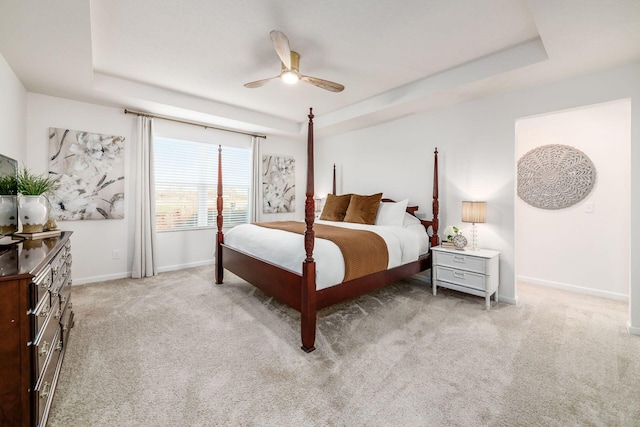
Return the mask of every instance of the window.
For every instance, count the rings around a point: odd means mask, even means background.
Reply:
[[[159,137],[155,137],[154,144],[156,226],[158,231],[191,229],[216,226],[217,206],[218,145],[213,144]],[[235,225],[248,222],[251,166],[251,154],[250,149],[222,146],[223,174],[223,204],[224,227],[231,227]]]

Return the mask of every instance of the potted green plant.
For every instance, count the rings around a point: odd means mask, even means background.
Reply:
[[[2,175],[0,178],[0,235],[4,235],[13,233],[17,231],[17,201],[16,197],[17,189],[17,184],[15,175]]]
[[[54,188],[56,181],[51,177],[43,175],[36,175],[23,166],[18,172],[16,178],[19,197],[19,216],[22,223],[22,232],[27,233],[34,233],[43,231],[48,218],[48,201],[45,195]]]

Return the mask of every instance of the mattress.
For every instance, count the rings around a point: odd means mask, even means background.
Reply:
[[[225,233],[225,245],[236,249],[291,271],[302,274],[302,264],[306,256],[304,248],[304,235],[263,227],[252,224],[242,224],[231,229]],[[409,224],[403,227],[394,226],[369,225],[319,220],[315,223],[371,231],[379,235],[386,243],[389,256],[388,268],[392,268],[418,260],[421,255],[427,253],[429,249],[429,240],[425,228],[419,223]],[[316,289],[320,290],[341,283],[344,276],[345,266],[342,254],[337,245],[328,240],[315,238],[313,257],[316,262]]]

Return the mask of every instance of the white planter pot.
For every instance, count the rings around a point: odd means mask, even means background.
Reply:
[[[43,195],[38,196],[20,195],[19,200],[19,215],[22,226],[22,232],[29,233],[42,232],[47,221],[48,217],[48,205],[47,200]]]
[[[10,234],[17,231],[18,218],[17,205],[17,197],[14,195],[2,195],[0,198],[0,235]]]

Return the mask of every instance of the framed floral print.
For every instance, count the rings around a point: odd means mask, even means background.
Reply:
[[[49,128],[49,174],[56,179],[57,183],[54,193],[50,198],[51,217],[57,220],[80,220],[119,219],[124,218],[124,137],[58,128]]]
[[[295,212],[295,159],[292,157],[288,157],[269,155],[263,155],[262,161],[263,191],[263,213],[272,213]]]

